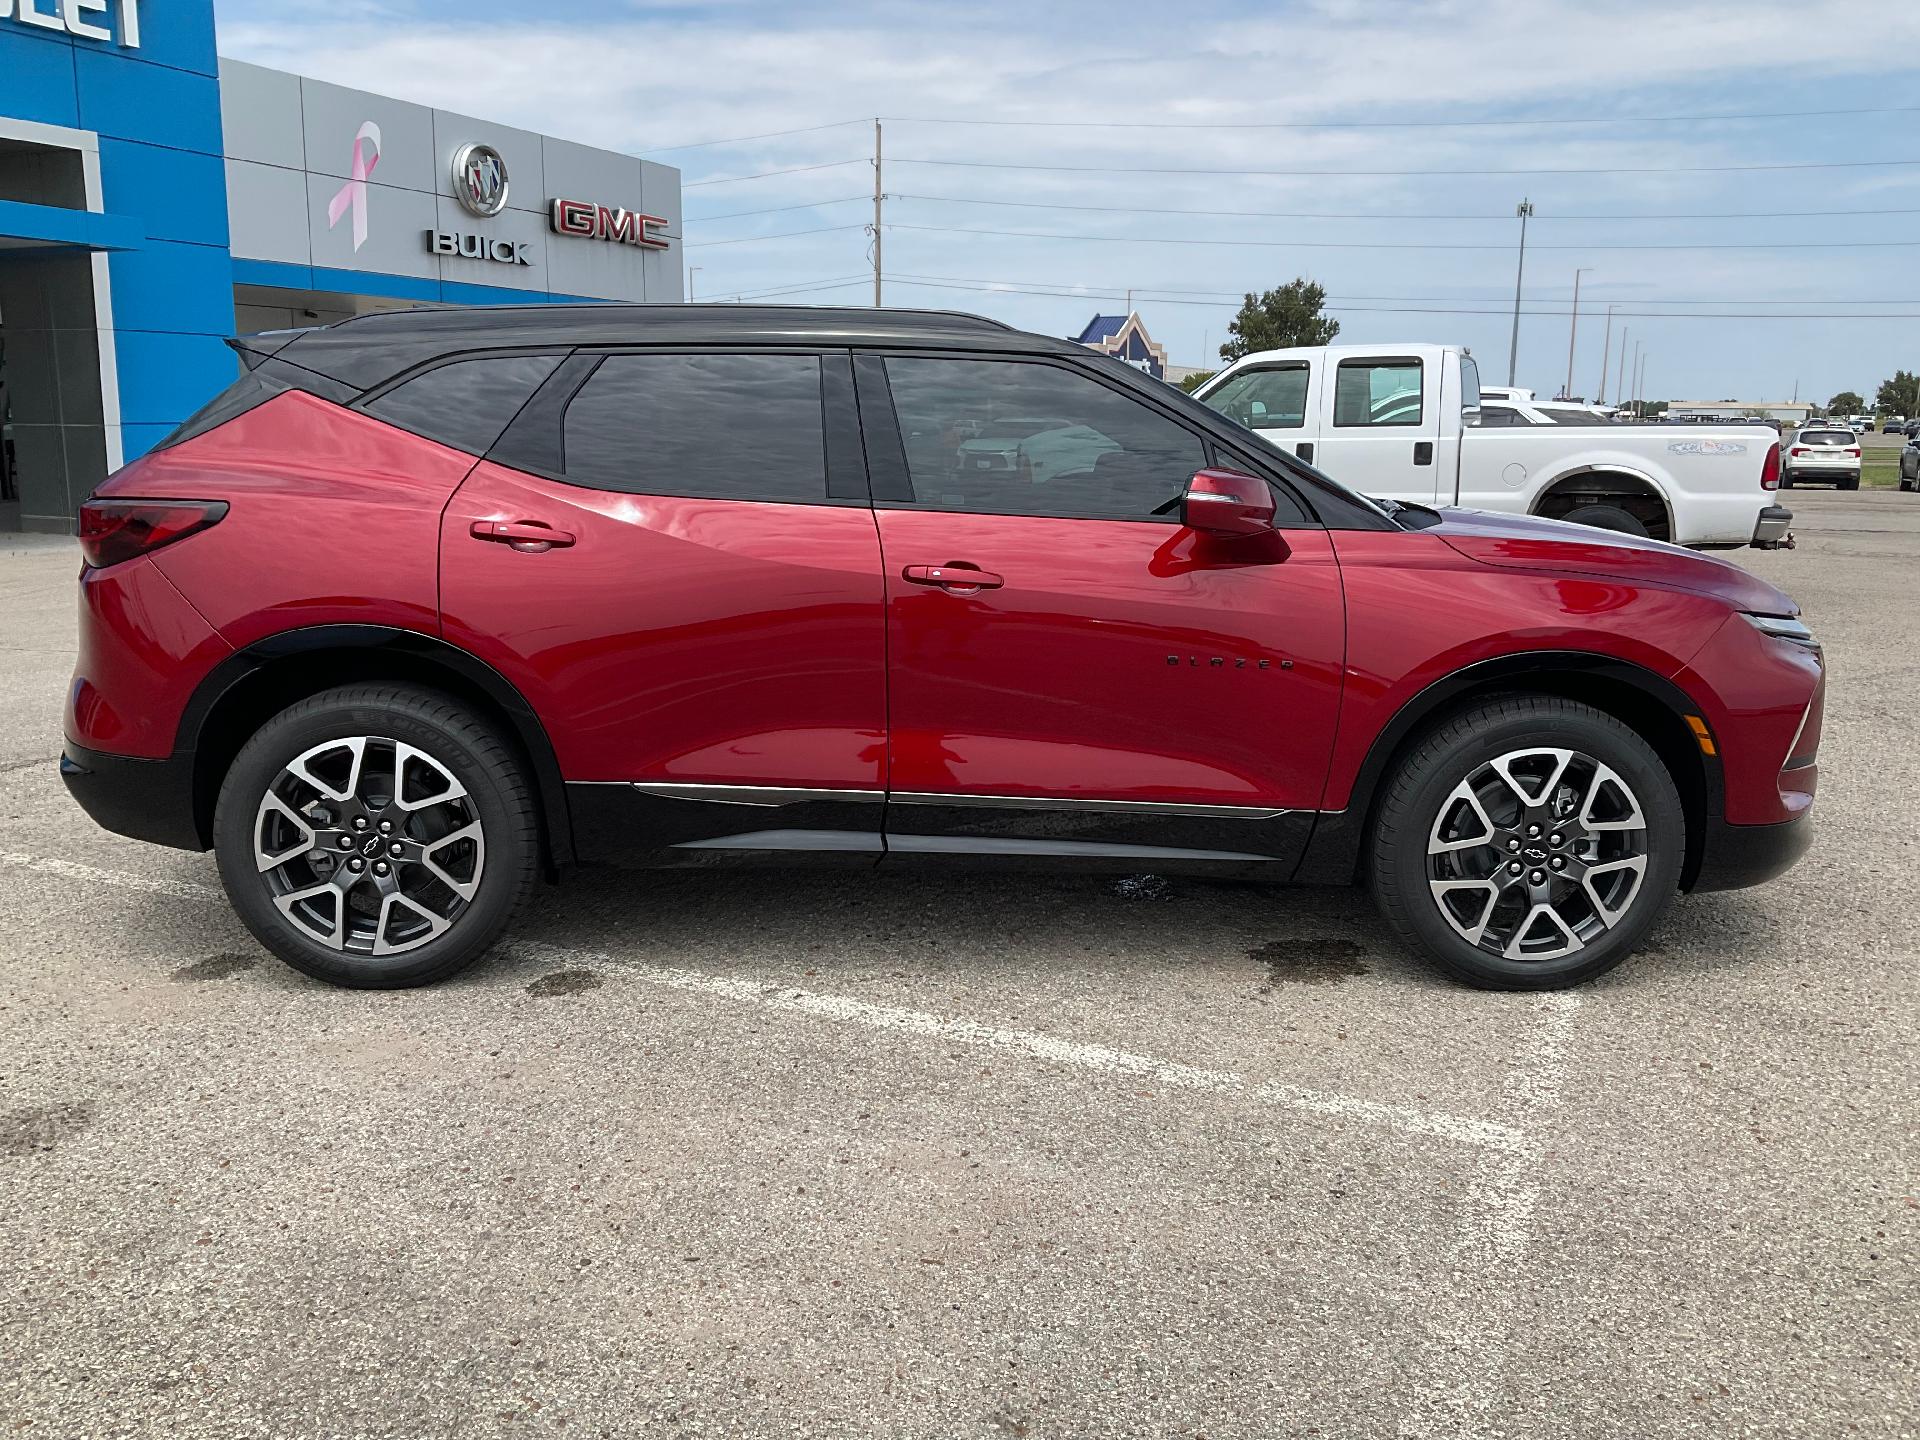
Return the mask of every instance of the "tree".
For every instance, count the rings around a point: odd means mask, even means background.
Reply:
[[[1180,380],[1179,386],[1184,392],[1191,394],[1207,381],[1213,377],[1218,371],[1198,371]]]
[[[1229,328],[1230,340],[1220,347],[1221,358],[1231,362],[1249,353],[1263,350],[1329,344],[1340,331],[1339,321],[1321,315],[1326,295],[1323,287],[1302,277],[1257,296],[1247,292],[1242,306]]]
[[[1864,408],[1864,400],[1859,394],[1849,391],[1844,391],[1833,396],[1827,407],[1830,414],[1847,415],[1858,413]]]
[[[1896,371],[1892,378],[1881,383],[1876,396],[1876,409],[1882,413],[1912,416],[1920,413],[1920,375],[1905,371]]]

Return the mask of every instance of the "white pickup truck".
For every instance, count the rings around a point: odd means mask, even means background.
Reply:
[[[1196,391],[1196,398],[1363,494],[1413,502],[1548,516],[1702,548],[1790,546],[1791,512],[1776,503],[1780,471],[1779,435],[1770,426],[1632,424],[1479,426],[1480,388],[1476,362],[1463,347],[1428,344],[1316,346],[1243,356]]]

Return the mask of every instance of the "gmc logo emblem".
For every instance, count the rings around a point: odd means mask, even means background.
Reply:
[[[626,210],[561,198],[551,200],[550,223],[555,233],[656,249],[670,249],[671,239],[652,232],[668,223],[664,218]]]

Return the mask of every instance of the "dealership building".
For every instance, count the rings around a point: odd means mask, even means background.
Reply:
[[[0,0],[0,530],[71,530],[78,504],[110,470],[144,452],[234,378],[238,361],[223,341],[236,332],[317,324],[372,310],[419,304],[481,305],[582,300],[676,301],[682,298],[680,173],[667,165],[217,57],[212,0]]]

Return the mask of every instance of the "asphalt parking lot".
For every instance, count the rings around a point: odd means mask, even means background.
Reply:
[[[1478,994],[1441,982],[1392,949],[1359,896],[1085,879],[592,872],[542,897],[508,949],[448,986],[390,995],[333,991],[266,958],[226,909],[210,860],[106,836],[67,800],[53,767],[72,648],[72,546],[0,539],[0,1426],[27,1436],[805,1435],[810,1436],[1902,1436],[1916,1433],[1916,1041],[1920,916],[1920,665],[1912,634],[1920,576],[1920,496],[1795,490],[1800,549],[1737,558],[1795,593],[1831,657],[1818,844],[1798,869],[1766,889],[1676,902],[1646,953],[1593,988],[1546,998]]]

